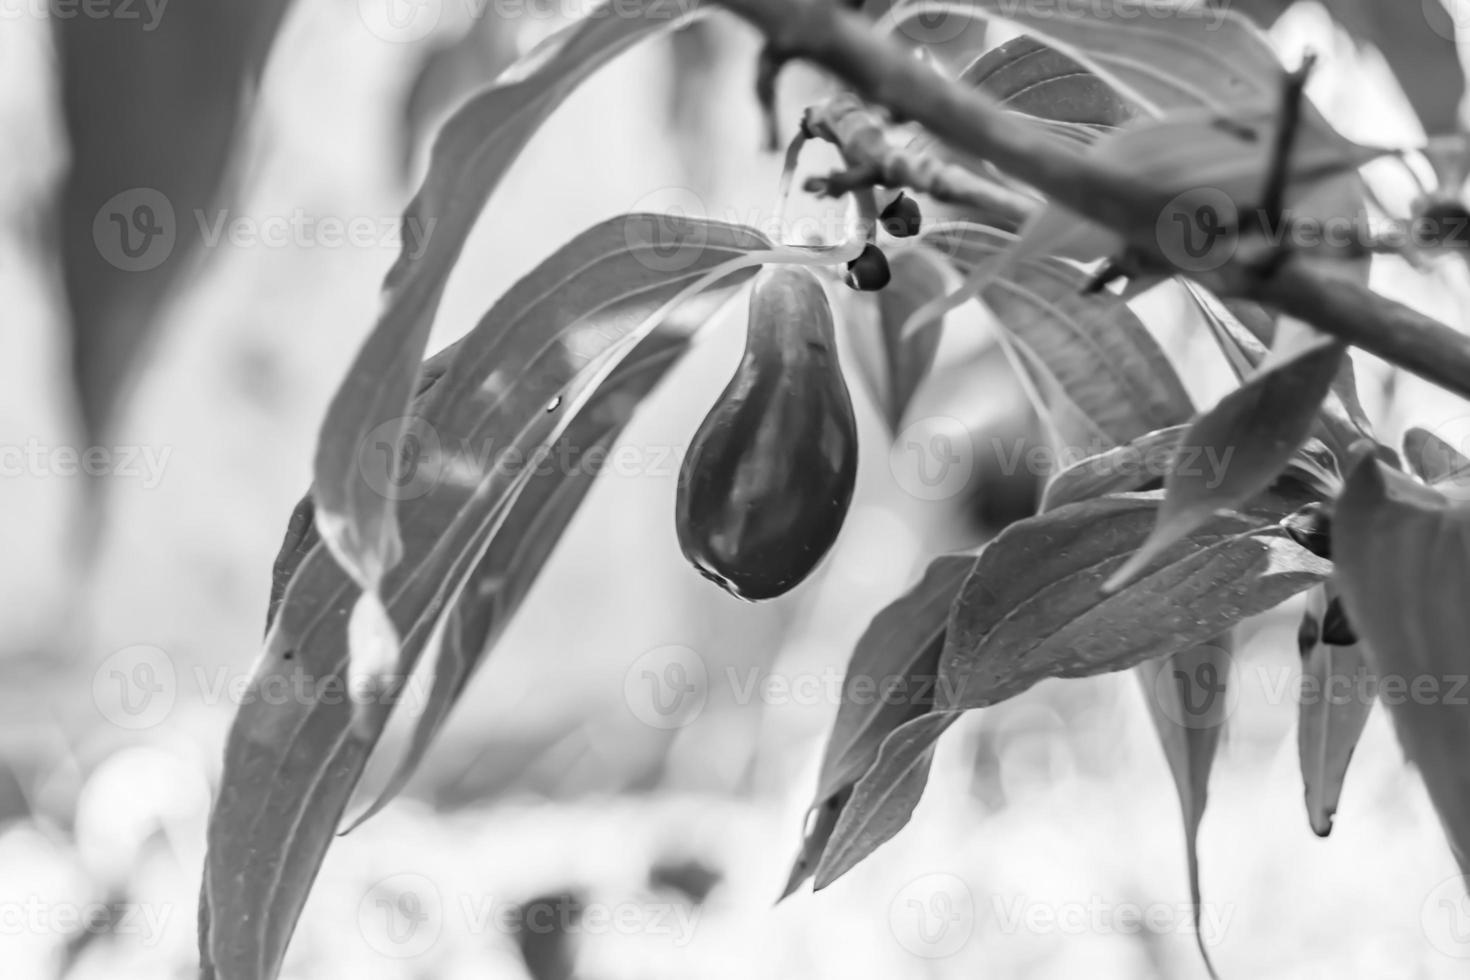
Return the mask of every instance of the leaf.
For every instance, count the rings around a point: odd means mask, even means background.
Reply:
[[[824,755],[817,799],[829,797],[861,777],[875,762],[882,739],[913,715],[927,713],[934,699],[940,649],[952,601],[976,560],[973,554],[944,555],[933,560],[918,583],[876,615],[856,645],[844,681],[842,699]]]
[[[126,394],[174,288],[198,258],[201,223],[194,217],[219,207],[262,68],[288,0],[203,0],[167,9],[162,4],[136,9],[137,23],[120,23],[118,16],[51,16],[60,78],[60,102],[69,144],[69,165],[59,202],[61,269],[71,317],[71,367],[87,445],[104,445],[114,408]]]
[[[914,310],[945,291],[944,262],[930,250],[918,247],[894,252],[888,260],[893,279],[877,294],[880,330],[886,368],[885,418],[892,432],[898,432],[907,407],[934,361],[940,340],[939,330],[926,330],[907,337],[902,336],[902,328]]]
[[[1429,431],[1419,427],[1411,427],[1405,433],[1403,443],[1403,454],[1405,462],[1420,479],[1431,485],[1444,483],[1455,484],[1470,479],[1470,461],[1454,447]]]
[[[881,744],[876,761],[854,788],[850,799],[843,808],[816,870],[814,888],[819,891],[831,884],[892,837],[907,824],[927,782],[934,742],[959,718],[959,713],[932,711],[907,722],[889,734]]]
[[[1112,494],[1152,489],[1151,484],[1161,484],[1177,454],[1179,441],[1189,426],[1179,425],[1149,432],[1125,444],[1079,461],[1056,474],[1045,489],[1041,511],[1049,511],[1065,505]]]
[[[1158,524],[1138,552],[1104,584],[1105,591],[1116,591],[1147,567],[1171,544],[1209,521],[1216,511],[1241,505],[1267,488],[1307,440],[1346,350],[1343,344],[1325,341],[1281,363],[1266,362],[1259,373],[1194,422],[1179,444],[1191,451],[1201,451],[1220,462],[1220,466],[1172,468],[1165,481],[1166,498],[1158,513]]]
[[[903,724],[930,711],[934,703],[940,653],[951,603],[975,559],[973,555],[944,555],[932,561],[919,582],[876,615],[855,646],[844,680],[842,698],[824,754],[809,832],[792,869],[783,899],[814,873],[855,785],[876,763],[883,740]]]
[[[1322,641],[1322,624],[1329,604],[1338,599],[1338,591],[1328,582],[1309,591],[1298,638],[1303,678],[1298,731],[1299,756],[1305,787],[1306,808],[1313,831],[1320,837],[1329,836],[1349,763],[1372,709],[1374,684],[1363,643],[1341,646]]]
[[[629,355],[597,390],[546,456],[557,465],[535,470],[450,609],[434,667],[434,679],[424,711],[416,723],[409,746],[372,805],[353,821],[349,831],[377,813],[402,790],[421,762],[477,668],[505,631],[602,470],[599,460],[614,445],[638,405],[685,353],[688,338],[666,331],[654,331]]]
[[[1124,125],[1138,116],[1138,109],[1122,96],[1107,82],[1068,56],[1028,36],[1022,35],[986,52],[972,62],[959,76],[960,81],[993,98],[1005,108],[1042,119],[1092,129],[1094,138],[1100,131]]]
[[[977,16],[1006,21],[1048,43],[1105,79],[1126,96],[1153,113],[1183,106],[1203,106],[1222,111],[1239,104],[1268,99],[1278,90],[1284,72],[1264,34],[1245,18],[1230,12],[1189,5],[1165,6],[1146,0],[1117,0],[1101,10],[1082,4],[1023,4],[1013,0],[970,0],[966,2],[918,2],[899,9],[909,21],[926,12],[946,13],[956,17]]]
[[[1209,778],[1228,713],[1228,690],[1233,642],[1228,633],[1211,642],[1138,665],[1137,675],[1144,690],[1145,700],[1175,781],[1185,824],[1188,875],[1197,944],[1211,977],[1216,976],[1201,928],[1201,894],[1198,852],[1198,833],[1207,803]]]
[[[1052,259],[1029,259],[1020,263],[1008,279],[993,281],[980,296],[1010,338],[1026,353],[1030,364],[1045,371],[1057,396],[1065,398],[1074,417],[1088,420],[1089,428],[1109,447],[1165,427],[1185,422],[1194,412],[1189,396],[1161,348],[1126,304],[1108,292],[1087,293],[1088,276],[1071,265]],[[995,230],[961,222],[936,226],[924,235],[925,242],[946,256],[963,275],[1012,247],[1014,237]]]
[[[404,248],[385,278],[383,311],[330,405],[319,436],[314,483],[318,530],[335,558],[364,592],[364,601],[376,605],[384,575],[402,559],[403,551],[396,501],[376,490],[403,475],[396,459],[363,453],[364,446],[386,434],[388,443],[397,445],[404,433],[400,425],[441,295],[470,231],[493,190],[533,134],[562,100],[595,70],[654,31],[675,26],[694,0],[637,0],[632,4],[601,5],[585,18],[554,35],[514,66],[496,85],[465,102],[445,124],[435,142],[425,180],[403,216]]]
[[[1246,381],[1266,359],[1276,331],[1276,318],[1258,304],[1234,299],[1222,301],[1196,283],[1180,279],[1204,318],[1224,356],[1239,380]],[[1351,446],[1363,437],[1371,438],[1372,427],[1360,402],[1350,350],[1345,353],[1339,373],[1333,382],[1332,393],[1325,402],[1314,434],[1331,452],[1334,459],[1346,459]]]
[[[271,590],[268,602],[266,629],[268,633],[292,577],[302,561],[320,541],[314,525],[314,504],[309,490],[297,504],[289,519],[286,533],[273,565]],[[414,396],[416,403],[442,377],[462,341],[456,341],[427,360],[422,367]]]
[[[804,834],[802,846],[793,862],[787,881],[778,900],[783,900],[796,892],[806,880],[812,877],[835,828],[841,812],[852,792],[852,785],[847,785],[834,795],[822,800],[808,810],[807,829]]]
[[[1325,578],[1332,566],[1291,541],[1279,527],[1264,523],[1295,508],[1279,501],[1262,501],[1250,514],[1220,513],[1168,547],[1145,569],[1147,574],[1122,591],[1103,596],[1098,587],[1148,533],[1159,506],[1154,494],[1099,499],[1070,505],[1011,526],[983,551],[953,607],[941,667],[941,709],[976,708],[999,703],[1050,677],[1079,677],[1120,670],[1210,641],[1243,619],[1265,611]]]
[[[1325,579],[1332,566],[1304,550],[1267,522],[1294,508],[1295,503],[1268,497],[1253,507],[1253,516],[1235,514],[1218,517],[1212,527],[1175,546],[1145,588],[1118,599],[1100,598],[1096,580],[1146,535],[1157,501],[1156,497],[1113,497],[1074,505],[1013,524],[983,549],[953,605],[940,666],[937,708],[899,726],[881,743],[878,758],[854,788],[825,849],[815,878],[818,890],[836,880],[906,825],[924,790],[934,743],[966,710],[998,703],[1022,692],[1046,676],[1075,677],[1122,669],[1201,645],[1240,622]]]
[[[223,782],[210,823],[206,901],[209,926],[202,958],[229,980],[270,980],[276,975],[296,918],[369,753],[428,641],[507,518],[532,473],[525,459],[560,436],[631,341],[648,332],[677,300],[719,278],[730,282],[749,277],[743,266],[768,254],[766,239],[747,229],[720,223],[633,215],[609,220],[584,232],[510,289],[470,334],[410,421],[413,442],[378,441],[389,452],[412,448],[417,465],[402,472],[409,479],[378,486],[400,506],[406,558],[384,579],[385,606],[403,640],[396,674],[379,698],[347,697],[342,689],[350,660],[346,624],[359,590],[322,545],[307,555],[293,577],[227,742]],[[305,680],[335,697],[259,697]]]
[[[1470,511],[1367,456],[1351,470],[1333,522],[1333,551],[1348,618],[1365,645],[1406,756],[1419,770],[1462,873],[1470,875],[1470,769],[1464,762],[1470,739],[1470,710],[1464,692],[1466,636],[1470,636],[1470,604],[1464,600],[1470,589]],[[1396,683],[1393,697],[1387,685]]]

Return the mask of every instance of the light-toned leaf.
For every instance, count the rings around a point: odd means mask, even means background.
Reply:
[[[1194,422],[1181,440],[1181,445],[1210,454],[1221,466],[1172,468],[1165,481],[1165,501],[1158,513],[1158,524],[1138,552],[1105,583],[1105,591],[1116,591],[1147,567],[1174,542],[1210,521],[1219,510],[1240,506],[1270,486],[1309,437],[1325,397],[1339,369],[1346,346],[1330,340],[1273,366],[1267,363],[1262,371]]]
[[[384,281],[383,311],[330,404],[318,440],[313,486],[318,530],[331,553],[364,592],[362,602],[380,604],[380,583],[404,555],[396,501],[374,489],[401,476],[398,461],[363,453],[363,446],[389,429],[387,442],[396,444],[404,430],[394,428],[406,412],[415,378],[444,286],[486,201],[528,140],[563,99],[598,68],[655,31],[675,26],[690,9],[693,0],[640,0],[634,4],[604,5],[546,41],[509,71],[498,84],[465,102],[444,126],[436,140],[425,180],[403,216],[405,246]]]
[[[1132,587],[1107,596],[1098,588],[1148,534],[1159,506],[1156,494],[1139,494],[1075,503],[1011,526],[984,549],[954,605],[942,657],[940,693],[946,709],[983,707],[1003,701],[1050,677],[1079,677],[1120,670],[1210,641],[1245,618],[1267,610],[1325,578],[1332,566],[1299,546],[1271,521],[1295,508],[1273,497],[1252,505],[1252,513],[1218,514],[1164,550]]]
[[[1463,693],[1466,670],[1465,646],[1470,622],[1470,510],[1368,457],[1361,458],[1349,475],[1333,521],[1333,553],[1348,618],[1367,648],[1374,672],[1382,678],[1384,693],[1391,678],[1398,687],[1393,698],[1384,697],[1407,757],[1418,768],[1463,874],[1470,874],[1470,769],[1465,762],[1470,743],[1470,711]]]
[[[1216,976],[1201,926],[1201,895],[1198,836],[1208,799],[1208,783],[1228,713],[1233,641],[1229,633],[1209,643],[1140,664],[1136,673],[1177,788],[1185,826],[1187,866],[1197,945],[1211,977]]]
[[[649,332],[674,303],[719,278],[732,283],[749,275],[743,268],[767,253],[769,243],[754,231],[720,223],[633,214],[609,220],[578,236],[507,292],[466,339],[411,421],[418,463],[405,482],[378,485],[400,505],[406,558],[384,579],[385,606],[402,640],[397,672],[378,700],[341,697],[350,660],[346,624],[359,590],[323,546],[311,550],[293,576],[227,743],[223,781],[210,822],[203,961],[218,967],[222,980],[273,980],[292,929],[323,856],[377,737],[421,654],[533,473],[524,461],[560,436],[633,341]],[[253,695],[303,680],[339,696],[280,699]],[[388,433],[381,440],[390,451],[403,452]]]
[[[1309,591],[1298,638],[1299,651],[1302,658],[1303,694],[1299,710],[1298,733],[1299,757],[1304,780],[1306,806],[1312,830],[1323,838],[1331,832],[1347,768],[1373,706],[1373,680],[1363,644],[1333,645],[1323,639],[1323,621],[1329,605],[1338,598],[1338,591],[1330,582]]]

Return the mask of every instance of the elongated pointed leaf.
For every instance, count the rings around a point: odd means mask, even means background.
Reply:
[[[1198,848],[1198,834],[1208,799],[1209,778],[1228,714],[1232,640],[1228,633],[1212,642],[1138,665],[1137,675],[1144,691],[1145,701],[1164,750],[1178,793],[1185,826],[1188,874],[1196,937],[1201,954],[1212,978],[1215,974],[1201,929],[1201,893]]]
[[[349,650],[347,622],[359,589],[322,545],[306,556],[291,581],[227,743],[223,781],[210,823],[203,961],[218,968],[222,980],[270,980],[275,977],[297,916],[364,764],[422,651],[533,474],[525,460],[562,435],[631,342],[648,332],[680,298],[718,278],[731,283],[747,276],[742,267],[766,254],[767,242],[754,231],[719,223],[635,215],[606,221],[583,233],[513,287],[465,340],[408,425],[415,438],[396,444],[397,427],[364,449],[409,455],[414,463],[397,482],[376,485],[400,505],[406,558],[385,580],[386,609],[403,641],[391,686],[372,699],[344,696]],[[301,690],[304,683],[311,697],[261,697],[260,692]]]
[[[1222,301],[1195,283],[1187,280],[1180,280],[1199,310],[1228,363],[1240,381],[1246,382],[1266,360],[1276,332],[1276,318],[1258,304],[1237,300]],[[1335,460],[1346,459],[1352,446],[1361,438],[1371,438],[1372,428],[1360,401],[1351,351],[1344,354],[1338,376],[1334,379],[1331,396],[1325,401],[1314,434],[1332,454]]]
[[[1032,365],[1043,370],[1050,380],[1048,388],[1066,400],[1069,416],[1086,420],[1105,448],[1190,419],[1194,410],[1188,394],[1161,348],[1126,304],[1108,292],[1086,293],[1088,275],[1065,263],[1049,258],[1021,262],[1008,279],[994,282],[984,289],[980,297]],[[1015,241],[1014,236],[966,222],[935,226],[924,240],[947,257],[963,275],[972,272],[982,263],[1005,252]]]
[[[364,622],[387,617],[369,610],[379,604],[379,584],[404,555],[396,501],[375,489],[403,476],[402,464],[393,458],[363,453],[364,446],[386,434],[393,445],[405,434],[401,424],[441,294],[466,240],[487,199],[529,139],[564,98],[599,67],[657,30],[672,27],[691,8],[692,0],[638,0],[633,4],[604,5],[539,46],[492,88],[467,101],[445,124],[434,144],[427,176],[403,217],[405,247],[384,281],[384,309],[331,403],[319,437],[313,485],[318,529],[332,554],[365,593]]]
[[[893,253],[889,261],[892,278],[888,285],[878,293],[879,321],[886,371],[885,417],[893,433],[899,430],[906,410],[919,386],[933,364],[940,340],[940,330],[925,330],[904,338],[903,328],[911,314],[924,304],[943,294],[946,284],[943,260],[927,248],[917,247]]]
[[[1371,711],[1373,703],[1373,688],[1367,653],[1362,644],[1338,645],[1327,643],[1323,637],[1323,622],[1329,605],[1339,597],[1331,582],[1310,590],[1298,637],[1303,679],[1298,728],[1299,757],[1305,785],[1306,808],[1312,829],[1321,838],[1330,834],[1349,763]]]
[[[272,581],[267,611],[266,630],[268,634],[289,583],[303,560],[321,542],[314,523],[315,506],[309,490],[298,503],[289,519],[287,530],[272,569]],[[421,368],[414,396],[416,404],[428,389],[443,376],[451,359],[460,347],[461,341],[456,341],[427,360]]]
[[[1165,481],[1166,498],[1158,514],[1158,525],[1138,552],[1105,583],[1109,592],[1121,588],[1178,539],[1207,523],[1218,510],[1240,506],[1267,488],[1307,440],[1345,353],[1345,345],[1328,341],[1273,366],[1268,363],[1262,371],[1193,423],[1181,444],[1202,449],[1224,464],[1219,468],[1193,467],[1172,469]]]
[[[939,658],[950,607],[975,558],[964,554],[942,556],[932,561],[919,582],[876,615],[855,648],[844,679],[842,700],[824,754],[810,829],[792,869],[785,895],[789,894],[814,873],[829,839],[856,783],[875,765],[885,737],[907,722],[930,711],[935,703]]]
[[[1431,485],[1440,483],[1461,484],[1470,479],[1470,461],[1456,448],[1427,430],[1417,427],[1412,427],[1405,432],[1403,443],[1403,456],[1405,462],[1420,479]]]
[[[354,822],[353,827],[372,816],[401,791],[416,770],[474,673],[508,626],[600,473],[600,459],[618,438],[640,402],[677,362],[687,348],[687,338],[670,332],[654,332],[641,343],[594,394],[546,455],[549,464],[537,467],[450,610],[434,669],[434,678],[424,711],[417,721],[408,748],[374,803]]]
[[[824,755],[817,796],[819,800],[856,781],[872,766],[884,737],[910,718],[927,712],[933,705],[938,674],[939,649],[952,603],[976,559],[971,553],[934,558],[918,583],[876,615],[854,649],[843,685],[843,697]]]
[[[1407,758],[1418,768],[1462,872],[1470,875],[1470,770],[1465,761],[1470,746],[1470,710],[1463,692],[1466,669],[1465,646],[1470,624],[1470,508],[1451,503],[1444,496],[1369,458],[1361,459],[1349,476],[1334,517],[1333,550],[1349,621],[1365,643]],[[1387,697],[1390,679],[1396,684],[1394,697]]]
[[[907,824],[927,782],[935,741],[960,717],[960,713],[933,711],[912,719],[890,733],[881,744],[877,758],[869,770],[854,788],[851,797],[843,808],[816,870],[814,887],[818,890],[825,888],[894,836]]]
[[[1106,498],[1062,507],[1010,527],[983,551],[954,605],[941,664],[940,696],[954,698],[942,708],[977,708],[1001,702],[1050,677],[1079,677],[1120,670],[1210,641],[1250,615],[1259,614],[1324,579],[1332,567],[1293,542],[1272,520],[1295,508],[1282,501],[1261,501],[1259,512],[1218,514],[1164,550],[1132,587],[1105,597],[1099,587],[1148,534],[1160,504],[1155,494]]]

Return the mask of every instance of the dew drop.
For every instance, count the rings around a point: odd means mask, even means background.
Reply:
[[[548,413],[556,411],[561,405],[563,401],[562,396],[558,395],[550,401],[546,409]]]

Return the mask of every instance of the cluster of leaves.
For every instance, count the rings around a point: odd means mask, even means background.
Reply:
[[[1199,884],[1193,846],[1220,726],[1218,690],[1195,689],[1226,671],[1233,627],[1299,593],[1313,592],[1302,649],[1310,673],[1447,671],[1464,606],[1438,592],[1465,580],[1459,537],[1467,519],[1429,484],[1455,478],[1465,461],[1422,437],[1406,448],[1421,483],[1400,472],[1394,451],[1353,449],[1370,435],[1343,346],[1248,304],[1224,304],[1195,286],[1184,287],[1242,384],[1213,408],[1199,413],[1163,352],[1125,299],[1163,279],[1137,276],[1121,294],[1097,287],[1081,260],[1113,253],[1112,236],[1042,202],[1018,234],[965,213],[892,247],[890,283],[876,298],[886,356],[885,415],[896,426],[935,356],[935,336],[918,315],[955,279],[990,311],[998,337],[1053,430],[1069,444],[1102,440],[1111,450],[1055,477],[1039,514],[1011,526],[976,554],[939,556],[911,590],[875,616],[849,663],[848,685],[906,676],[926,699],[846,698],[836,720],[791,886],[831,883],[905,826],[924,787],[935,740],[966,712],[1016,697],[1044,679],[1138,669],[1184,804],[1195,898]],[[439,133],[426,179],[404,218],[437,230],[422,252],[403,255],[386,278],[384,310],[330,408],[321,433],[313,487],[294,517],[275,569],[275,596],[257,686],[289,674],[364,681],[378,698],[283,704],[246,697],[228,741],[223,784],[212,816],[200,918],[204,975],[247,980],[276,977],[307,893],[406,678],[427,655],[435,665],[433,693],[391,782],[364,817],[399,790],[525,594],[593,480],[581,466],[539,472],[456,456],[454,447],[496,445],[518,460],[555,443],[574,455],[614,441],[638,402],[678,360],[686,333],[656,329],[696,299],[724,296],[768,263],[843,266],[867,250],[871,229],[833,247],[781,247],[750,229],[688,216],[626,215],[587,229],[514,286],[458,344],[421,363],[437,303],[474,220],[520,149],[571,89],[621,51],[689,15],[689,0],[649,0],[598,12],[552,38],[503,81],[466,102]],[[1268,151],[1285,73],[1258,29],[1234,14],[1211,32],[1194,16],[1098,19],[976,0],[937,6],[1010,21],[1032,35],[983,53],[960,75],[1045,133],[1142,166],[1150,178],[1188,190],[1202,179],[1253,206],[1273,162]],[[1283,189],[1295,206],[1342,214],[1363,200],[1355,168],[1374,154],[1337,136],[1308,108]],[[1313,826],[1326,831],[1366,707],[1324,704],[1302,718],[1302,759]],[[1396,711],[1400,730],[1452,832],[1470,789],[1453,760],[1470,716],[1419,706]],[[1172,445],[1229,459],[1222,474],[1174,466],[1162,482],[1116,461]],[[1287,525],[1305,507],[1337,507],[1331,551]],[[393,448],[416,426],[435,436],[412,455],[436,477],[412,493],[397,492],[420,475]],[[1364,644],[1322,628],[1338,592]],[[1024,186],[976,161],[960,163],[1024,195]],[[1431,562],[1433,590],[1399,570]],[[1187,726],[1176,720],[1200,702],[1209,706]]]

